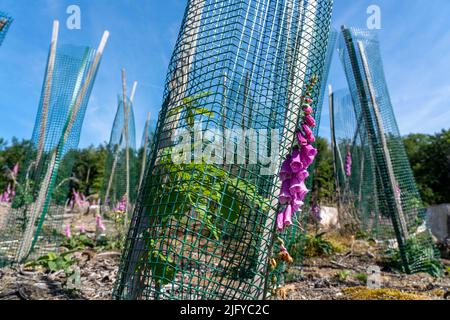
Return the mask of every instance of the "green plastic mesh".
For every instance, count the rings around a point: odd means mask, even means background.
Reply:
[[[339,49],[339,54],[345,70],[350,91],[350,96],[344,92],[337,93],[334,98],[334,122],[336,167],[341,197],[340,210],[347,210],[348,216],[353,217],[355,222],[359,223],[362,229],[378,240],[382,240],[396,255],[406,272],[417,272],[426,271],[436,275],[440,268],[429,229],[426,223],[425,212],[395,118],[383,70],[378,40],[374,32],[364,30],[343,28]]]
[[[105,173],[103,181],[102,194],[102,199],[104,203],[110,210],[118,207],[120,202],[126,199],[127,189],[127,180],[129,184],[129,193],[128,197],[131,206],[135,203],[137,189],[138,169],[136,144],[135,123],[133,105],[128,98],[125,105],[128,111],[126,116],[123,101],[123,97],[119,96],[117,110],[113,124],[109,143],[107,149],[108,153],[105,166]],[[128,154],[128,165],[127,162],[127,152]],[[126,128],[126,118],[128,119]]]
[[[307,229],[312,207],[315,203],[315,199],[312,199],[311,194],[308,194],[301,214],[296,217],[296,221],[293,228],[288,229],[287,234],[284,236],[285,242],[289,252],[294,259],[294,264],[297,266],[302,266],[304,259],[304,246],[307,234]],[[315,110],[314,117],[316,120],[316,126],[313,130],[314,135],[317,136],[319,132],[321,115],[323,106],[324,99],[326,95],[327,82],[332,61],[333,56],[335,52],[338,33],[334,28],[331,28],[326,51],[326,57],[323,72],[323,76],[318,86],[319,90],[317,96],[312,98],[318,102],[315,102]],[[308,169],[310,175],[306,182],[306,186],[311,191],[314,177],[315,161]],[[283,272],[277,275],[279,284],[283,282]]]
[[[139,174],[138,187],[137,191],[141,187],[142,181],[145,175],[146,169],[148,168],[148,164],[151,157],[152,146],[154,145],[155,135],[155,129],[150,122],[150,118],[148,118],[145,124],[141,140],[141,145],[138,151],[138,164]]]
[[[0,46],[1,46],[8,31],[13,21],[14,20],[5,13],[1,11],[0,12]]]
[[[271,255],[280,182],[277,174],[280,162],[291,150],[298,121],[302,94],[313,74],[322,79],[330,25],[332,0],[239,0],[189,0],[178,39],[170,64],[162,109],[159,118],[152,155],[137,202],[127,239],[114,294],[116,299],[258,299],[266,297],[268,286],[268,260]],[[268,169],[260,162],[254,164],[248,160],[251,153],[266,145],[260,139],[255,145],[250,143],[251,138],[231,140],[232,149],[242,146],[246,150],[245,155],[231,163],[220,163],[224,156],[219,152],[214,163],[204,161],[175,164],[170,156],[180,132],[190,132],[199,127],[201,133],[213,132],[213,140],[219,147],[223,145],[218,136],[224,129],[239,133],[243,129],[268,130],[268,135],[281,145],[279,149],[269,150],[275,161],[275,173],[261,174],[261,169]],[[203,141],[193,147],[203,147],[209,143]],[[318,96],[319,86],[313,94]]]
[[[17,194],[7,215],[7,221],[0,232],[0,265],[36,257],[53,250],[59,244],[64,232],[63,225],[71,217],[66,215],[65,206],[69,197],[71,181],[70,177],[74,158],[74,151],[77,149],[83,120],[97,70],[93,70],[92,80],[86,88],[85,95],[81,94],[94,58],[95,50],[86,47],[67,45],[57,46],[53,73],[45,75],[45,79],[51,79],[51,83],[47,111],[45,111],[46,92],[44,83],[32,138],[33,147],[23,165],[18,180]]]

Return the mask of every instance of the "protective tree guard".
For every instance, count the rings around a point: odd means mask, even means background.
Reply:
[[[13,21],[13,19],[5,13],[1,11],[0,12],[0,46],[1,46],[11,25]]]
[[[437,259],[438,256],[433,244],[430,231],[426,223],[425,212],[395,118],[385,78],[379,47],[379,43],[375,33],[370,31],[343,27],[340,41],[339,54],[345,70],[350,93],[338,92],[333,94],[333,108],[335,160],[340,193],[340,210],[347,210],[355,219],[356,224],[360,223],[361,229],[378,240],[385,241],[397,256],[403,270],[408,273],[417,272],[428,272],[435,275],[440,273],[440,264]]]
[[[133,101],[137,83],[135,82],[129,99],[126,94],[126,84],[122,84],[124,90],[122,94],[118,96],[118,102],[117,109],[111,132],[110,139],[107,149],[108,153],[105,166],[105,171],[101,196],[105,210],[116,210],[121,202],[125,205],[124,210],[126,213],[132,209],[135,201],[138,184],[138,175],[136,142],[135,123]]]
[[[267,297],[267,284],[280,189],[278,174],[281,162],[291,151],[298,127],[303,94],[313,75],[323,82],[332,7],[332,0],[232,1],[204,0],[189,0],[178,39],[169,67],[162,109],[159,116],[155,139],[132,219],[114,293],[115,299],[261,299]],[[224,154],[216,155],[215,162],[200,161],[176,163],[171,156],[181,132],[188,133],[194,141],[194,134],[223,133],[223,129],[230,133],[264,130],[280,148],[271,150],[274,160],[270,165],[251,161],[251,153],[269,144],[258,139],[254,144],[251,136],[232,138],[231,143],[232,149],[244,148],[245,152],[228,163]],[[225,145],[224,135],[215,134],[213,139],[199,145],[205,147],[212,142],[219,146]],[[318,97],[322,86],[314,87],[313,96]],[[271,166],[277,169],[267,175]],[[188,150],[197,149],[195,142]],[[318,98],[313,105],[317,111]]]
[[[63,238],[63,226],[65,218],[65,205],[70,189],[70,176],[74,159],[73,151],[78,147],[81,129],[90,95],[109,34],[105,32],[97,50],[90,49],[89,47],[57,44],[59,24],[55,21],[53,27],[53,31],[43,88],[32,138],[32,145],[20,175],[16,195],[9,210],[5,229],[0,231],[0,265],[21,262],[55,250]]]

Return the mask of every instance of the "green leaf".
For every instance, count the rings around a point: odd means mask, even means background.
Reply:
[[[57,263],[54,261],[48,261],[48,268],[51,272],[55,272],[61,270],[58,267]]]
[[[51,252],[47,255],[49,261],[53,261],[57,260],[58,257],[55,253]]]
[[[153,279],[155,279],[160,285],[164,285],[170,283],[175,277],[175,270],[176,272],[175,265],[171,258],[166,257],[161,253],[154,251],[152,254],[151,260],[149,264],[152,274]]]

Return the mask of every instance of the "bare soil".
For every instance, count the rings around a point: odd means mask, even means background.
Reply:
[[[386,299],[395,300],[399,299],[408,300],[414,299],[427,300],[437,300],[450,299],[450,276],[447,272],[443,278],[434,278],[427,274],[420,274],[408,275],[381,268],[381,290],[368,290],[365,275],[369,266],[376,266],[379,262],[379,258],[370,250],[368,245],[364,245],[346,252],[327,257],[310,258],[305,260],[302,267],[291,267],[286,277],[286,285],[278,291],[278,299],[297,300],[323,300]],[[85,250],[75,253],[80,273],[80,283],[78,289],[69,289],[67,285],[67,278],[63,271],[50,274],[41,270],[25,271],[23,267],[16,269],[8,268],[0,269],[0,299],[31,300],[65,300],[69,299],[82,300],[100,300],[111,299],[113,286],[116,279],[120,257],[120,253],[116,251],[98,253],[93,250]]]

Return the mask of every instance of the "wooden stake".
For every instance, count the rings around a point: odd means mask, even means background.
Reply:
[[[143,150],[143,155],[142,160],[141,169],[138,187],[138,192],[141,188],[142,183],[144,176],[147,158],[147,154],[148,142],[149,135],[148,131],[149,129],[150,115],[150,111],[147,116],[147,118],[145,126]]]
[[[300,42],[296,51],[296,57],[293,71],[295,74],[292,85],[290,89],[285,122],[283,128],[281,147],[285,146],[285,150],[280,150],[280,155],[275,168],[279,168],[283,159],[287,156],[295,140],[295,134],[298,116],[300,112],[302,95],[298,92],[291,92],[299,88],[303,88],[306,82],[307,68],[309,60],[311,47],[313,43],[314,30],[311,24],[305,23],[300,36]],[[276,236],[275,224],[277,212],[271,209],[268,214],[264,225],[262,237],[263,241],[260,250],[261,254],[258,263],[258,272],[255,278],[254,284],[258,287],[260,286],[264,288],[261,292],[259,299],[267,299],[269,281],[268,262]],[[281,181],[279,177],[275,175],[274,180],[274,187],[271,193],[273,196],[271,206],[275,208],[278,206],[278,200],[281,187]],[[307,3],[305,7],[300,7],[299,10],[302,10],[301,15],[315,16],[318,7],[317,0],[312,0]],[[293,8],[288,8],[288,10],[293,10]]]
[[[126,172],[126,193],[125,197],[126,205],[126,210],[125,215],[124,224],[127,225],[128,216],[130,184],[130,174],[129,169],[130,171],[129,160],[129,134],[128,130],[129,130],[128,124],[129,112],[129,108],[127,102],[126,74],[125,69],[122,69],[122,82],[124,117],[124,136],[125,140]]]
[[[49,55],[47,66],[46,77],[44,81],[44,92],[42,108],[42,114],[40,126],[40,132],[39,137],[37,157],[36,159],[35,168],[38,168],[41,160],[45,145],[46,131],[47,122],[48,116],[48,111],[50,102],[54,68],[56,56],[56,50],[58,38],[59,28],[59,21],[55,20],[53,23],[53,27],[52,36]]]

